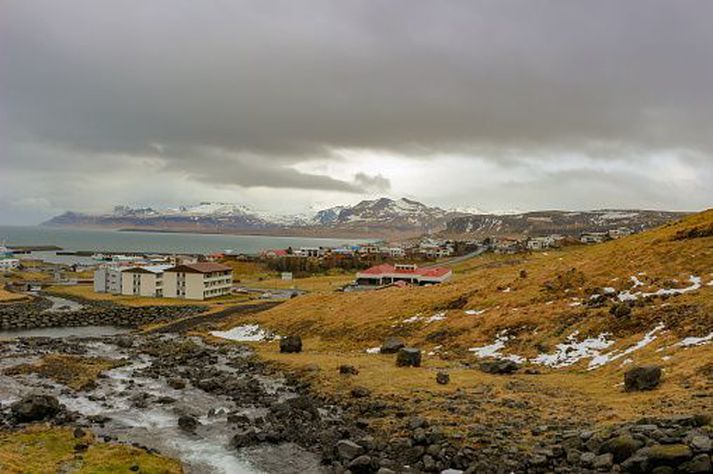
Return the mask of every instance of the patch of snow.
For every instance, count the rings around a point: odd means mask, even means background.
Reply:
[[[571,307],[577,307],[582,305],[582,303],[580,302],[573,302],[568,305]]]
[[[579,332],[575,331],[567,337],[566,342],[557,345],[555,353],[549,354],[540,354],[535,358],[530,360],[530,362],[555,368],[570,366],[578,362],[583,359],[592,358],[600,355],[601,350],[608,348],[615,342],[608,339],[609,333],[603,333],[595,338],[588,338],[578,342],[577,337]]]
[[[510,360],[517,363],[521,363],[527,361],[522,357],[514,354],[506,355],[500,353],[500,350],[505,348],[506,342],[511,338],[504,331],[497,334],[495,342],[492,344],[480,347],[474,347],[469,349],[469,351],[474,353],[478,358],[494,358]]]
[[[463,312],[467,315],[480,315],[486,312],[485,308],[481,310],[466,310]]]
[[[629,290],[623,291],[618,295],[618,299],[621,301],[637,300],[639,298],[644,298],[652,296],[677,295],[700,289],[702,285],[702,281],[701,277],[691,275],[689,278],[690,286],[683,288],[660,289],[654,292],[639,292],[633,293]],[[632,281],[634,281],[634,288],[643,284],[637,278],[632,276]]]
[[[376,354],[380,353],[380,347],[373,347],[365,350],[366,353],[371,354]]]
[[[603,290],[605,294],[612,294],[616,293],[616,289],[612,287],[604,287]]]
[[[650,331],[644,335],[644,337],[634,345],[622,351],[613,351],[606,354],[601,354],[594,357],[589,364],[589,371],[600,367],[610,362],[630,354],[646,346],[655,340],[657,337],[656,333],[662,330],[666,326],[662,323],[660,323]]]
[[[667,361],[671,359],[673,357],[669,356],[664,356],[660,358],[664,361]]]
[[[698,346],[702,345],[707,344],[713,341],[713,332],[703,337],[688,337],[675,344],[675,346],[682,347],[689,347]]]
[[[508,287],[503,290],[501,291],[504,293],[508,293],[512,291],[510,287]]]
[[[415,315],[402,321],[403,323],[407,323],[408,324],[417,322],[421,320],[421,314],[419,313]]]
[[[443,310],[443,312],[438,312],[427,318],[424,320],[428,323],[437,321],[441,321],[446,319],[446,314]]]
[[[235,327],[226,331],[211,331],[211,335],[225,339],[242,342],[271,340],[275,337],[273,335],[256,324],[248,324]]]

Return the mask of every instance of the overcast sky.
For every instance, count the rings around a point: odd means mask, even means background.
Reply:
[[[290,213],[378,196],[408,197],[444,207],[477,207],[485,210],[626,207],[697,210],[713,206],[713,2],[639,0],[555,1],[283,0],[0,0],[0,223],[35,223],[67,209],[90,212],[107,211],[117,204],[167,206],[212,200],[243,203],[261,210]]]

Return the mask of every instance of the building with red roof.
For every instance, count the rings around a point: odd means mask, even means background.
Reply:
[[[374,285],[379,286],[391,284],[399,281],[417,285],[425,285],[442,283],[451,278],[453,272],[449,269],[444,267],[430,267],[420,268],[412,264],[382,264],[367,269],[357,273],[356,280],[358,285]]]

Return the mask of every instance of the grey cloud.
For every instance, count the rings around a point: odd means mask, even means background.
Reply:
[[[529,163],[567,162],[569,153],[584,154],[600,163],[621,160],[644,163],[647,155],[673,149],[708,173],[713,165],[713,27],[713,2],[652,0],[549,1],[541,0],[454,0],[449,2],[330,0],[236,0],[178,1],[6,0],[0,4],[0,166],[5,173],[51,173],[63,173],[69,184],[89,178],[112,181],[106,171],[120,162],[150,162],[152,172],[225,186],[310,189],[351,193],[397,189],[396,178],[373,168],[361,171],[353,181],[297,171],[295,166],[311,160],[339,161],[338,149],[378,150],[416,160],[435,160],[447,153],[489,161],[505,173]],[[552,199],[565,204],[576,189],[550,182]],[[538,197],[547,182],[529,183],[517,193]],[[613,197],[633,198],[623,191]]]
[[[372,176],[362,172],[355,174],[354,181],[354,185],[366,192],[377,192],[381,193],[389,191],[391,188],[391,181],[379,174]]]

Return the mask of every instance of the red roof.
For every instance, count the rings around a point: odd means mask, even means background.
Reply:
[[[283,249],[275,249],[273,250],[268,250],[263,252],[264,255],[271,254],[273,254],[278,257],[287,256],[288,254],[287,250]]]
[[[442,267],[415,268],[411,269],[399,268],[389,264],[380,264],[382,265],[373,266],[359,273],[375,275],[401,273],[399,274],[414,275],[418,275],[430,277],[440,277],[447,274],[452,270]]]

